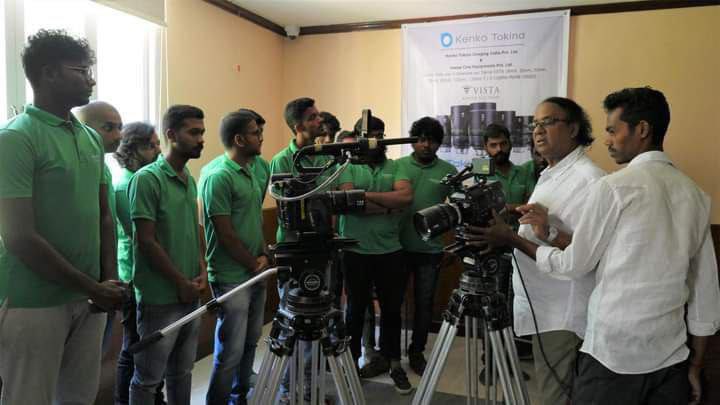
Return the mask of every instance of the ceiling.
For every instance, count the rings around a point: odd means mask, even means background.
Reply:
[[[414,18],[433,17],[487,13],[557,7],[568,7],[601,4],[648,1],[646,0],[381,0],[229,0],[237,5],[281,26],[295,25],[300,27],[410,19]]]

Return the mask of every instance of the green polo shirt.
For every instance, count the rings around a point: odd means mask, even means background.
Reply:
[[[504,175],[499,170],[495,169],[495,175],[488,178],[490,180],[495,180],[500,181],[505,197],[507,204],[523,204],[528,200],[534,188],[535,182],[534,175],[528,171],[526,167],[512,164],[508,177]]]
[[[28,104],[24,112],[0,126],[0,199],[32,198],[36,231],[61,255],[78,270],[96,280],[100,279],[100,215],[99,192],[100,184],[107,181],[103,175],[104,168],[102,142],[98,134],[72,117],[68,121]],[[10,307],[40,308],[61,305],[86,298],[85,294],[44,278],[28,268],[0,242],[0,297],[7,295]]]
[[[247,165],[250,171],[256,179],[262,190],[261,197],[261,205],[264,200],[267,193],[270,177],[270,164],[266,160],[259,156],[257,156]]]
[[[342,236],[355,239],[359,241],[358,245],[346,249],[355,253],[368,254],[382,254],[395,252],[402,249],[399,238],[400,228],[400,222],[404,214],[400,211],[388,215],[374,214],[370,215],[360,214],[349,214],[340,216],[339,223],[339,232]],[[368,165],[351,165],[340,175],[339,184],[352,183],[354,189],[360,189],[371,192],[385,192],[392,191],[394,183],[401,180],[408,180],[408,176],[401,170],[396,161],[389,159],[374,168]]]
[[[456,168],[451,164],[438,158],[429,164],[423,165],[411,155],[397,160],[397,164],[408,177],[411,183],[414,195],[411,207],[405,211],[401,224],[400,242],[404,249],[411,252],[430,253],[441,253],[443,248],[442,238],[439,236],[427,242],[423,241],[415,229],[413,222],[413,215],[421,210],[445,201],[451,190],[449,186],[441,184],[441,180],[447,175],[457,173]]]
[[[200,183],[199,193],[203,203],[203,212],[207,244],[208,278],[212,282],[239,284],[251,278],[252,270],[235,261],[219,241],[211,219],[215,216],[229,216],[235,232],[251,255],[258,256],[263,252],[264,244],[262,225],[262,208],[263,188],[266,177],[257,176],[249,167],[243,167],[225,155],[220,155],[219,160],[208,170],[203,167]]]
[[[298,174],[293,164],[293,156],[299,149],[294,139],[290,141],[289,146],[282,150],[273,157],[270,163],[270,174],[272,175],[280,173],[289,173]],[[330,157],[323,155],[318,155],[314,156],[307,156],[302,159],[303,166],[308,167],[319,167],[325,165],[330,159]],[[285,239],[285,233],[281,226],[278,226],[276,234],[276,238],[277,242],[283,242]],[[317,182],[318,185],[328,177],[328,175],[323,175]],[[334,185],[330,185],[329,189],[334,188]]]
[[[270,164],[265,159],[260,156],[255,156],[248,164],[248,168],[253,175],[258,179],[259,183],[263,186],[262,199],[264,201],[270,178]],[[215,158],[207,164],[201,169],[200,179],[198,182],[198,189],[202,188],[202,182],[204,175],[214,168],[214,167],[223,162],[224,154]]]
[[[128,185],[134,173],[124,167],[120,173],[119,177],[114,180],[114,187],[115,203],[117,219],[116,223],[118,272],[119,277],[123,282],[128,282],[132,281],[133,275],[133,250],[132,233],[133,225],[131,217],[128,195]]]
[[[130,180],[128,191],[131,219],[146,219],[155,222],[156,235],[159,242],[177,270],[189,279],[198,276],[200,271],[200,247],[198,230],[197,195],[196,184],[187,167],[183,168],[187,181],[183,181],[161,154],[156,161],[138,170]],[[140,252],[137,243],[137,238],[134,238],[134,274],[133,279],[137,301],[155,305],[178,303],[177,289],[173,282],[152,267],[151,261]]]
[[[116,198],[113,181],[113,177],[111,172],[107,165],[104,165],[103,179],[102,184],[107,185],[107,190],[108,206],[110,210],[114,225],[114,227],[117,227],[117,219]],[[117,233],[116,238],[117,240]]]
[[[537,183],[537,180],[535,176],[535,171],[536,167],[535,162],[532,158],[526,162],[520,165],[521,168],[527,171],[527,172],[530,176],[531,182],[531,188],[530,190],[531,194],[533,190]]]

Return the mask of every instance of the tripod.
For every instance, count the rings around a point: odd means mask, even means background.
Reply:
[[[286,306],[280,308],[274,320],[268,341],[269,349],[262,361],[255,390],[250,402],[251,405],[260,405],[272,403],[286,368],[290,368],[290,404],[302,404],[304,393],[310,388],[310,405],[317,405],[324,399],[325,387],[324,368],[327,361],[340,398],[343,404],[352,405],[365,403],[359,379],[351,356],[348,349],[349,338],[344,335],[345,326],[342,312],[331,307],[331,297],[325,294],[310,298],[298,296],[296,289],[289,292]],[[311,372],[310,381],[305,381],[304,376],[305,354],[300,348],[301,340],[311,345]]]
[[[342,246],[354,242],[349,240],[333,239],[328,241],[310,243],[294,242],[278,244],[275,248],[275,257],[278,263],[288,264],[287,271],[278,272],[278,281],[287,289],[291,287],[282,298],[267,341],[269,349],[262,361],[255,390],[250,400],[250,405],[264,405],[273,403],[285,371],[289,368],[290,378],[290,405],[303,405],[305,392],[310,391],[310,405],[318,405],[324,400],[325,388],[325,364],[327,360],[341,402],[345,405],[364,405],[365,401],[354,361],[348,349],[350,338],[346,336],[342,310],[332,307],[333,295],[326,290],[324,281],[332,277],[332,264]],[[310,380],[305,382],[305,354],[300,344],[310,344]],[[320,272],[324,267],[325,275]]]
[[[508,256],[498,253],[492,253],[487,255],[474,255],[463,260],[466,270],[461,275],[459,288],[454,290],[449,302],[448,308],[443,314],[443,322],[426,368],[412,402],[413,405],[425,405],[430,404],[440,376],[445,366],[452,343],[458,331],[460,320],[464,320],[465,334],[465,369],[467,404],[480,404],[479,374],[481,359],[481,343],[479,337],[481,332],[484,345],[483,353],[486,367],[485,378],[485,404],[489,403],[491,385],[494,392],[492,404],[497,403],[497,376],[502,388],[505,403],[511,405],[530,405],[527,388],[523,379],[515,346],[508,311],[506,293],[508,288],[511,265]]]

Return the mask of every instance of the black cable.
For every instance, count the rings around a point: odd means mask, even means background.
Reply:
[[[512,255],[524,292],[530,308],[535,330],[535,336],[537,336],[539,348],[546,366],[550,369],[555,380],[557,381],[561,388],[568,398],[571,398],[572,386],[566,385],[559,376],[554,368],[550,363],[545,353],[537,322],[536,317],[532,303],[524,282],[524,280],[516,257],[513,250]]]

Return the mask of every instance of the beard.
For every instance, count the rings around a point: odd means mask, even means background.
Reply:
[[[368,152],[368,160],[373,163],[379,163],[383,162],[386,158],[386,148],[387,147],[383,146],[376,149],[373,149]]]
[[[507,164],[509,161],[509,153],[503,152],[499,152],[494,155],[491,156],[492,160],[497,164],[502,165]]]

